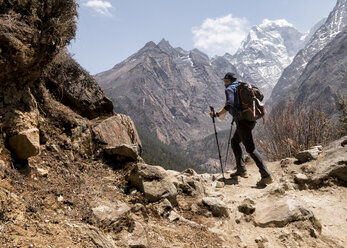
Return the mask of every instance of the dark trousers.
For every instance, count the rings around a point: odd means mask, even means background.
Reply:
[[[256,122],[253,122],[245,120],[235,120],[237,128],[231,140],[231,145],[236,159],[237,171],[242,172],[246,170],[245,166],[243,162],[242,151],[240,144],[242,142],[246,150],[250,155],[255,162],[257,166],[262,177],[266,177],[271,176],[259,153],[256,149],[255,146],[252,134],[252,131],[255,126]]]

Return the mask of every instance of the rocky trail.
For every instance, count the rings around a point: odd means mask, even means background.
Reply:
[[[346,136],[323,151],[316,160],[300,164],[293,158],[267,164],[276,181],[264,188],[255,187],[260,177],[256,167],[253,163],[247,164],[249,178],[230,178],[230,172],[226,173],[226,183],[224,187],[221,174],[196,174],[192,169],[183,172],[167,171],[158,166],[149,166],[140,161],[135,163],[113,164],[109,161],[94,159],[69,158],[65,151],[46,145],[43,149],[40,156],[31,158],[28,165],[19,169],[7,167],[5,160],[1,160],[1,178],[0,182],[1,208],[0,242],[3,247],[346,247],[347,209],[346,182],[341,179],[346,176],[346,147],[339,146]],[[339,166],[334,172],[321,173],[321,168]],[[326,164],[332,155],[336,159],[336,164]]]

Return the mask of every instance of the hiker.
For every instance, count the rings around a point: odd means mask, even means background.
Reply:
[[[240,145],[241,141],[245,147],[247,151],[255,162],[260,172],[261,176],[261,180],[256,184],[259,186],[264,186],[273,182],[273,180],[270,174],[259,153],[256,149],[252,134],[252,131],[256,124],[256,121],[252,121],[246,120],[242,118],[238,118],[238,115],[241,109],[241,105],[239,97],[237,90],[238,82],[236,82],[237,79],[234,73],[228,72],[223,79],[225,86],[226,102],[224,108],[214,114],[217,117],[224,116],[228,112],[232,115],[234,120],[236,124],[236,130],[231,140],[231,144],[236,161],[237,169],[236,173],[231,174],[231,176],[238,176],[246,178],[248,177],[246,167],[245,167],[242,155],[242,150]],[[214,117],[212,112],[210,112],[211,119]]]

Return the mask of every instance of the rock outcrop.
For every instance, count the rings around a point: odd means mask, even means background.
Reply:
[[[115,155],[136,160],[141,156],[142,148],[141,142],[136,130],[135,126],[131,119],[127,116],[119,114],[102,121],[97,121],[93,128],[94,139],[104,150],[108,155]]]
[[[38,100],[34,95],[36,85],[43,73],[43,69],[51,62],[61,49],[65,47],[74,36],[76,31],[76,25],[75,18],[77,14],[75,1],[69,0],[64,2],[60,1],[32,2],[25,3],[21,1],[15,3],[2,1],[0,3],[0,34],[0,67],[2,68],[0,74],[0,94],[1,104],[0,113],[3,117],[2,124],[3,131],[8,135],[10,145],[10,149],[14,152],[18,159],[26,159],[32,156],[37,155],[39,151],[37,139],[37,132],[29,131],[38,128],[39,118]],[[21,142],[20,147],[17,142]],[[19,148],[23,152],[18,152]]]

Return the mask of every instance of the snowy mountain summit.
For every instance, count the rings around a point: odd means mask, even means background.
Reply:
[[[304,46],[307,35],[300,32],[294,26],[283,19],[277,20],[271,20],[265,19],[260,25],[252,27],[247,37],[243,42],[235,55],[226,54],[224,57],[229,60],[232,64],[236,66],[238,72],[241,72],[243,77],[250,82],[259,85],[263,90],[266,97],[270,95],[272,89],[281,75],[284,68],[290,64],[293,58],[300,49]]]

